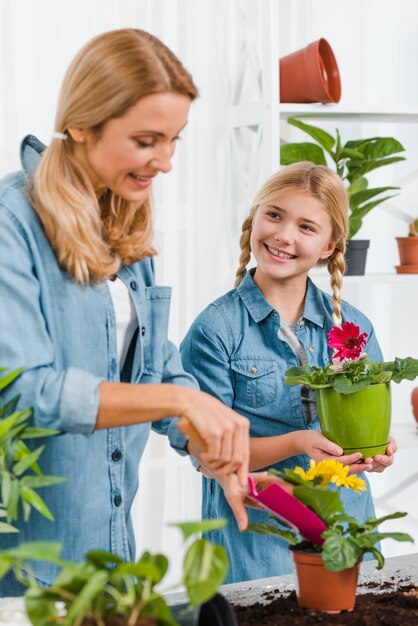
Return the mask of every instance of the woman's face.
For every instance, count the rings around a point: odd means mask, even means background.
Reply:
[[[320,259],[328,258],[336,248],[332,238],[332,228],[330,216],[319,201],[306,192],[293,190],[280,193],[270,203],[260,205],[255,215],[253,222],[250,242],[252,251],[257,262],[257,268],[256,273],[260,279],[262,275],[266,280],[302,278],[304,280],[310,269],[315,266]]]
[[[78,145],[78,155],[96,191],[108,189],[129,202],[141,202],[147,197],[154,178],[159,172],[168,172],[171,168],[171,161],[179,135],[187,122],[191,100],[188,96],[172,93],[162,93],[144,96],[120,118],[111,119],[106,123],[98,137],[87,131],[69,130]],[[81,135],[82,143],[77,142]]]

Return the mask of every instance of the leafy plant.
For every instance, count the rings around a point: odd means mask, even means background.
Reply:
[[[325,153],[333,163],[337,173],[347,184],[350,211],[348,240],[352,238],[360,229],[364,217],[375,207],[394,195],[381,195],[386,192],[399,189],[399,187],[387,186],[383,187],[369,188],[366,174],[376,169],[406,159],[400,156],[392,156],[405,150],[401,143],[391,137],[375,137],[367,139],[353,140],[342,144],[340,133],[337,128],[335,138],[322,129],[306,123],[295,117],[288,117],[288,123],[302,130],[314,139],[316,143],[308,142],[282,144],[280,158],[282,164],[286,165],[306,160],[321,165],[328,165]]]
[[[284,539],[297,548],[321,553],[325,568],[332,571],[340,571],[354,566],[363,553],[370,552],[377,560],[379,570],[384,566],[384,557],[375,544],[381,540],[389,538],[399,541],[414,541],[409,534],[396,532],[386,533],[378,532],[377,527],[386,520],[403,518],[407,513],[398,512],[379,518],[371,518],[360,524],[356,519],[345,512],[340,496],[341,488],[350,488],[358,492],[366,488],[363,480],[354,475],[348,476],[349,468],[338,461],[328,460],[317,463],[311,459],[310,468],[306,473],[301,467],[280,472],[272,469],[268,472],[277,476],[294,486],[293,495],[321,518],[327,526],[327,530],[322,534],[324,540],[321,545],[311,543],[293,530],[289,530],[284,522],[270,515],[275,524],[249,524],[247,531],[273,535]]]
[[[33,508],[47,518],[53,521],[53,516],[39,495],[36,490],[40,488],[60,483],[65,479],[51,476],[44,476],[39,466],[38,461],[44,449],[43,445],[31,451],[25,443],[25,440],[47,437],[58,434],[58,431],[30,426],[31,409],[17,410],[18,397],[14,398],[6,404],[3,404],[0,396],[0,483],[1,487],[0,508],[0,517],[7,521],[0,521],[0,533],[9,532],[19,532],[10,523],[18,519],[19,509],[21,504],[25,521],[27,521]],[[2,375],[0,379],[0,393],[11,384],[21,374],[22,368]],[[0,368],[0,373],[8,372],[6,368]]]
[[[319,368],[315,366],[305,365],[288,369],[285,373],[287,385],[291,386],[303,384],[313,389],[332,388],[337,392],[343,394],[349,394],[357,392],[371,385],[393,382],[398,383],[405,379],[414,380],[418,375],[418,360],[410,357],[403,359],[396,357],[394,361],[375,363],[370,361],[362,350],[366,342],[367,333],[360,334],[360,328],[351,322],[344,322],[341,328],[334,326],[328,335],[329,341],[328,345],[335,350],[332,364]]]
[[[135,626],[139,618],[153,617],[159,626],[176,626],[177,622],[162,595],[155,588],[162,581],[168,568],[168,560],[164,555],[145,552],[137,562],[129,563],[111,553],[100,551],[92,551],[87,554],[83,563],[75,564],[60,560],[60,544],[50,543],[23,544],[15,549],[0,553],[0,577],[13,568],[18,579],[28,587],[25,597],[26,610],[33,626],[46,626],[51,623],[58,623],[64,626],[81,626],[84,620],[89,620],[89,625],[104,626],[113,618],[123,619],[126,626]],[[228,565],[227,557],[223,548],[204,539],[189,540],[199,532],[221,528],[226,524],[226,520],[204,520],[200,522],[175,525],[182,531],[187,548],[184,559],[182,582],[185,586],[192,606],[204,603],[214,595],[226,576]],[[50,560],[62,569],[50,589],[42,589],[31,575],[28,560]]]

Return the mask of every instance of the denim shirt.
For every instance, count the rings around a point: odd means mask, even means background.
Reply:
[[[180,347],[184,368],[196,377],[202,390],[215,396],[250,420],[250,433],[253,438],[280,435],[296,430],[319,428],[318,416],[307,424],[302,405],[300,386],[286,386],[284,374],[287,368],[299,366],[297,357],[287,343],[279,338],[280,316],[265,298],[253,279],[254,270],[250,270],[239,286],[210,304],[196,319]],[[286,543],[274,537],[240,533],[221,490],[213,479],[203,478],[202,517],[227,517],[229,521],[227,528],[209,534],[212,540],[223,544],[230,556],[230,569],[226,582],[234,582],[289,573],[292,568]],[[303,314],[296,324],[296,336],[305,349],[309,366],[326,366],[331,361],[332,351],[328,346],[327,334],[332,329],[332,297],[323,292],[308,278]],[[343,320],[355,322],[368,336],[365,350],[372,361],[382,361],[382,355],[371,323],[362,313],[344,301],[342,307]],[[374,514],[370,493],[358,495],[348,491],[343,496],[350,513],[362,520]],[[307,470],[310,460],[301,454],[273,465],[277,470],[300,465]],[[268,522],[267,513],[251,509],[248,514],[252,522]]]
[[[117,275],[127,286],[137,314],[139,330],[130,362],[121,374],[118,366],[114,307],[106,281],[95,286],[83,286],[75,282],[59,265],[38,218],[25,196],[25,187],[38,161],[44,145],[29,135],[22,144],[22,171],[9,175],[0,182],[0,366],[14,369],[22,366],[26,369],[5,395],[5,400],[20,394],[19,407],[32,406],[34,425],[60,430],[63,434],[33,443],[46,446],[39,462],[44,474],[66,477],[65,483],[43,489],[41,494],[55,519],[52,523],[33,510],[28,523],[18,521],[19,534],[0,534],[0,549],[25,541],[43,540],[64,542],[63,558],[75,561],[82,560],[86,552],[92,549],[108,550],[127,559],[136,556],[130,511],[138,485],[138,467],[151,426],[146,424],[95,431],[98,408],[98,386],[101,381],[130,381],[134,383],[170,383],[196,387],[194,379],[183,371],[178,350],[166,339],[171,292],[170,287],[155,286],[152,260],[148,258],[121,268]],[[187,441],[176,427],[176,420],[167,419],[154,424],[153,428],[170,436],[171,445],[181,452]],[[34,573],[41,583],[51,584],[56,572],[55,568],[46,564],[34,563]],[[0,595],[12,595],[20,590],[0,580]]]

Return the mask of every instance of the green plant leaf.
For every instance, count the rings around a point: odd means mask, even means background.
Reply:
[[[316,144],[308,142],[304,142],[302,143],[292,143],[282,144],[280,148],[280,163],[283,165],[288,165],[303,161],[308,161],[320,165],[327,165],[327,163],[322,149]]]
[[[362,177],[357,179],[348,187],[347,192],[349,196],[364,190],[368,188],[368,182],[366,178]]]
[[[146,551],[136,563],[125,563],[119,566],[119,572],[123,575],[132,575],[144,580],[150,580],[153,586],[159,583],[164,576],[168,568],[168,560],[163,554],[151,554]]]
[[[328,525],[332,519],[333,515],[338,512],[343,512],[343,508],[338,491],[329,491],[322,488],[308,485],[294,486],[293,495],[312,510]]]
[[[34,490],[27,486],[23,485],[20,488],[20,492],[23,499],[27,502],[35,509],[45,517],[51,521],[54,521],[54,518],[46,505],[40,497]]]
[[[22,372],[24,368],[20,368],[18,369],[13,371],[6,375],[1,378],[0,379],[0,391],[1,391],[11,384]],[[3,368],[4,372],[5,368]]]
[[[17,529],[11,525],[5,522],[1,522],[0,520],[0,533],[14,533],[19,532],[18,529]],[[0,577],[1,579],[1,575]]]
[[[88,609],[92,606],[93,602],[97,595],[103,592],[103,588],[108,580],[110,574],[106,571],[101,570],[94,572],[88,581],[78,595],[74,602],[69,606],[67,615],[68,623],[73,624],[80,623],[82,618],[85,616]]]
[[[186,540],[193,535],[198,533],[202,533],[220,529],[226,526],[227,520],[223,518],[217,519],[207,519],[196,522],[172,523],[171,522],[170,526],[179,528],[181,530],[184,540]]]
[[[54,601],[43,596],[43,590],[39,589],[28,589],[25,595],[25,606],[26,612],[33,626],[50,626],[55,623],[59,623],[58,620],[57,612]]]
[[[345,537],[340,534],[336,534],[333,530],[328,530],[324,533],[325,541],[322,547],[322,557],[324,562],[325,568],[331,571],[341,571],[345,569],[353,567],[357,562],[363,552],[354,539]]]
[[[396,519],[404,518],[408,514],[405,512],[397,512],[378,518],[371,518],[367,519],[367,522],[363,525],[369,529],[372,529],[376,527],[386,521]]]
[[[26,475],[21,480],[21,485],[25,485],[32,488],[40,488],[49,486],[59,484],[66,481],[68,479],[64,478],[51,476],[32,476]]]
[[[356,193],[350,194],[350,210],[355,211],[358,206],[364,202],[377,195],[386,191],[391,190],[396,190],[400,187],[387,186],[385,187],[375,188],[369,189],[365,189]]]
[[[28,439],[41,438],[53,436],[61,434],[61,431],[44,428],[34,427],[26,427],[24,432],[21,437],[21,439]]]
[[[377,569],[382,569],[384,565],[385,561],[382,553],[375,547],[370,547],[367,551],[373,554],[373,555],[377,561],[378,562]]]
[[[252,523],[248,524],[247,529],[243,532],[255,532],[262,535],[269,535],[276,536],[283,539],[287,541],[292,545],[296,545],[299,541],[298,535],[294,531],[282,529],[272,524],[264,523],[260,522],[258,523]]]
[[[354,182],[357,179],[365,174],[382,167],[388,165],[401,161],[406,159],[403,157],[390,157],[386,159],[376,160],[363,161],[363,162],[351,160],[347,161],[346,164],[348,171],[347,178],[350,182]]]
[[[334,383],[333,387],[336,392],[346,395],[360,391],[371,385],[370,377],[362,378],[357,382],[354,382],[345,375],[340,375],[335,377]]]
[[[392,380],[396,383],[398,383],[405,379],[410,380],[414,380],[418,375],[418,359],[416,359],[409,357],[402,359],[395,357],[395,365],[393,373]]]
[[[335,145],[336,140],[328,133],[322,129],[318,127],[303,122],[298,118],[294,117],[290,117],[286,120],[289,124],[300,129],[309,135],[321,146],[329,153]]]
[[[88,562],[92,563],[96,568],[107,568],[116,565],[124,564],[126,562],[120,557],[112,553],[105,551],[97,550],[87,552],[85,559]]]
[[[404,152],[405,149],[401,143],[392,137],[374,137],[372,138],[360,140],[356,142],[347,142],[346,147],[357,149],[364,154],[366,159],[381,159],[400,152]]]
[[[224,548],[218,545],[215,545],[204,539],[198,539],[189,548],[185,556],[183,570],[183,583],[187,590],[190,601],[192,605],[197,605],[207,601],[215,594],[218,588],[223,582],[228,570],[228,559]]]
[[[14,559],[20,562],[30,560],[46,560],[57,564],[61,564],[61,561],[59,557],[62,547],[62,543],[52,542],[46,542],[39,541],[35,542],[25,542],[14,548],[9,549],[0,554],[0,558],[5,555],[9,558]]]
[[[17,476],[21,476],[25,471],[33,466],[37,461],[45,448],[45,446],[40,446],[39,448],[22,456],[21,460],[16,463],[13,468],[13,473]]]

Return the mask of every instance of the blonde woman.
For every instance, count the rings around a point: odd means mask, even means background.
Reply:
[[[247,478],[249,450],[248,421],[198,388],[192,377],[184,372],[178,352],[166,337],[171,289],[154,285],[151,193],[154,176],[169,171],[176,144],[187,122],[190,104],[197,96],[196,86],[178,59],[158,39],[140,30],[126,29],[105,33],[88,42],[72,61],[62,85],[53,139],[47,148],[31,135],[24,140],[21,151],[22,171],[8,176],[0,182],[0,344],[1,366],[26,368],[9,393],[20,396],[21,407],[32,406],[35,425],[60,430],[62,435],[47,440],[41,463],[46,474],[66,477],[66,483],[43,490],[43,497],[56,520],[50,523],[34,511],[28,523],[20,522],[18,535],[1,535],[2,549],[29,540],[63,541],[65,559],[79,561],[90,548],[109,550],[128,559],[135,555],[130,509],[138,486],[138,466],[153,420],[156,429],[169,435],[173,447],[186,454],[187,440],[170,417],[182,417],[197,430],[207,450],[191,446],[195,455],[222,481],[241,528],[246,525],[246,513],[240,495]],[[49,564],[34,563],[34,571],[41,584],[49,585],[56,574]],[[0,581],[0,595],[19,595],[22,589],[10,577]]]
[[[340,292],[343,275],[348,206],[346,193],[340,178],[328,168],[307,163],[299,163],[281,169],[262,186],[242,227],[240,264],[237,271],[236,288],[209,305],[196,319],[181,346],[183,366],[197,378],[201,388],[250,419],[250,467],[252,471],[272,467],[283,469],[297,465],[308,468],[308,456],[316,460],[335,458],[350,466],[352,472],[381,471],[392,462],[396,444],[391,442],[386,455],[359,463],[360,453],[342,456],[342,449],[320,434],[314,395],[305,388],[285,386],[283,373],[290,367],[305,363],[318,366],[328,364],[332,356],[327,344],[327,333],[342,320],[353,321],[368,333],[367,352],[371,360],[380,361],[382,357],[371,323],[362,313],[341,300]],[[240,533],[231,519],[225,531],[210,533],[210,538],[225,545],[231,562],[227,583],[282,574],[292,571],[287,543],[274,537]],[[203,517],[230,517],[224,496],[212,478],[203,478]],[[308,271],[318,264],[326,264],[331,277],[333,298],[319,290],[308,277]],[[369,490],[363,495],[348,494],[349,508],[357,518],[364,519],[374,514]],[[253,510],[248,513],[252,522],[267,522],[267,513]],[[257,266],[246,272],[252,253]]]

